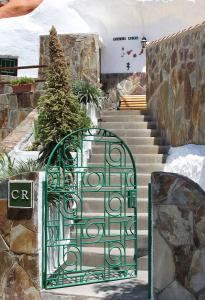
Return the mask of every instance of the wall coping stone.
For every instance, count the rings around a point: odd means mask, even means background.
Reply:
[[[191,33],[192,32],[198,31],[200,29],[205,28],[205,20],[203,23],[192,26],[188,28],[175,33],[164,37],[160,39],[152,41],[147,44],[146,48],[151,48],[153,46],[159,45],[165,42],[179,38],[181,39],[181,38],[187,34]]]

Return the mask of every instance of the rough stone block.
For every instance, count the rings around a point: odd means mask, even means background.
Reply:
[[[176,246],[189,245],[193,245],[193,214],[192,212],[188,212],[188,210],[183,210],[175,205],[161,205],[158,209],[158,216],[156,222],[162,235],[171,245]]]
[[[7,95],[8,99],[9,108],[12,109],[17,109],[18,108],[17,95],[15,94],[9,94]]]
[[[205,249],[201,249],[203,250],[196,250],[194,253],[191,265],[190,272],[190,287],[196,292],[198,292],[205,288]]]
[[[10,271],[8,275],[7,279],[5,283],[3,292],[6,296],[7,298],[5,299],[11,299],[18,300],[22,299],[40,300],[40,295],[39,291],[35,288],[29,276],[22,267],[17,264],[15,264],[13,268]]]
[[[196,299],[188,290],[184,288],[176,281],[174,281],[171,285],[166,288],[160,295],[159,293],[158,300],[196,300]]]
[[[172,251],[164,239],[155,228],[154,230],[153,236],[154,250],[154,270],[153,268],[154,274],[154,288],[156,292],[162,290],[166,287],[174,280],[175,276],[175,266],[173,258]]]
[[[33,254],[37,253],[37,234],[34,232],[26,228],[22,225],[19,225],[12,228],[10,234],[10,250],[18,254]]]

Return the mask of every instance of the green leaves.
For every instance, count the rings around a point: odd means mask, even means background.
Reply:
[[[32,78],[28,77],[21,77],[11,80],[11,85],[15,85],[26,84],[34,84],[35,82],[36,81]]]
[[[84,81],[75,81],[72,85],[72,91],[74,95],[78,97],[79,102],[85,105],[89,103],[90,103],[94,104],[97,108],[101,108],[102,107],[102,103],[104,99],[105,98],[102,90],[97,86]]]

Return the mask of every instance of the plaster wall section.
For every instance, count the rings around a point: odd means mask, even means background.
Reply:
[[[151,43],[147,48],[147,98],[149,108],[156,120],[162,132],[169,140],[172,146],[178,146],[186,144],[205,144],[205,53],[205,24],[202,24],[159,41]]]

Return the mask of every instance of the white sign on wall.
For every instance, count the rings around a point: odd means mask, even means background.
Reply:
[[[133,73],[140,72],[144,71],[145,63],[145,51],[142,51],[141,40],[142,37],[135,34],[129,35],[115,35],[106,41],[106,46],[102,50],[102,63],[101,67],[102,73]]]

